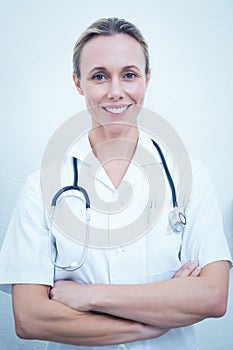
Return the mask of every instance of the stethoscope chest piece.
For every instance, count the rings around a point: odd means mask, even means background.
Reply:
[[[171,231],[174,231],[178,233],[183,231],[184,227],[186,224],[186,216],[182,213],[178,207],[177,205],[176,208],[175,206],[171,212],[170,211],[169,218],[169,227]]]

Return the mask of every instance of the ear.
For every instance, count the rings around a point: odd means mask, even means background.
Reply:
[[[147,89],[150,81],[151,75],[151,69],[150,69],[146,76],[146,87]]]
[[[83,89],[82,89],[80,80],[78,79],[75,73],[73,73],[73,80],[78,91],[80,95],[84,95]]]

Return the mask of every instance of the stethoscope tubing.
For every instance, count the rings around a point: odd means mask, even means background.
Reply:
[[[73,271],[77,270],[82,267],[86,260],[89,241],[90,227],[90,199],[88,194],[86,190],[82,187],[78,185],[78,173],[77,158],[73,157],[73,170],[74,176],[73,185],[63,187],[56,193],[52,199],[51,204],[51,208],[49,230],[49,257],[52,264],[57,268],[66,271]],[[84,197],[86,212],[86,234],[84,246],[83,251],[81,258],[79,262],[74,261],[69,265],[66,266],[57,264],[55,259],[53,258],[52,247],[52,231],[54,218],[54,214],[58,199],[61,195],[70,190],[78,191],[82,193]],[[177,201],[176,189],[165,159],[165,158],[159,144],[152,139],[151,140],[154,146],[157,150],[163,165],[164,170],[172,193],[172,197],[173,209],[169,215],[169,222],[172,229],[177,232],[181,232],[186,224],[186,217],[184,213],[180,212]]]

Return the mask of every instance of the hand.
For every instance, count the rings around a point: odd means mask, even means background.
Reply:
[[[142,340],[153,339],[153,338],[157,338],[162,336],[169,331],[169,329],[165,329],[145,324],[140,324],[140,326],[142,330]]]
[[[188,277],[197,277],[200,275],[201,269],[198,261],[194,261],[192,262],[188,261],[177,271],[173,277],[173,278]]]
[[[55,282],[54,286],[50,291],[50,299],[60,302],[73,309],[84,312],[86,311],[90,311],[89,303],[91,288],[94,285],[84,284],[80,284],[76,282],[64,280],[60,280],[60,281]]]

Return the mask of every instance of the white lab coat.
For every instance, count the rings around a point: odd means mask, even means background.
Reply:
[[[53,285],[55,280],[66,279],[72,280],[82,283],[127,284],[148,283],[170,279],[179,268],[188,260],[198,260],[201,267],[209,263],[220,260],[232,260],[224,234],[216,197],[207,172],[199,162],[192,162],[193,182],[191,198],[188,204],[184,198],[187,224],[183,233],[173,232],[167,235],[168,221],[168,215],[172,208],[172,198],[170,189],[164,174],[165,192],[165,197],[162,210],[156,223],[146,234],[132,238],[122,244],[112,244],[111,235],[112,230],[118,228],[120,233],[121,228],[128,223],[132,224],[136,217],[142,214],[146,217],[145,222],[150,223],[151,216],[156,208],[156,199],[149,192],[144,178],[133,165],[128,168],[124,179],[130,183],[133,191],[129,205],[125,208],[126,214],[122,213],[111,215],[105,212],[96,212],[91,207],[91,240],[95,234],[95,226],[108,237],[109,250],[104,239],[104,248],[93,246],[89,248],[85,264],[78,270],[71,273],[54,268],[49,258],[48,249],[48,230],[49,220],[43,205],[41,194],[39,172],[32,174],[25,185],[19,199],[12,217],[0,254],[0,287],[3,291],[10,292],[12,284],[23,283]],[[49,343],[48,350],[82,349],[110,350],[117,349],[150,350],[197,350],[194,326],[188,326],[171,330],[163,336],[157,339],[103,347],[82,347],[53,343]],[[56,262],[63,265],[68,265],[73,261],[79,261],[83,251],[83,246],[76,239],[71,239],[54,227],[53,233],[54,237],[53,244],[56,248],[57,255]],[[91,151],[87,135],[82,137],[72,149],[64,164],[61,179],[62,185],[72,184],[73,174],[72,164],[70,155],[75,156],[79,159],[79,167],[86,154]],[[96,191],[106,203],[113,201],[117,194],[105,172],[101,168],[97,175],[90,172],[90,182],[94,179]],[[85,213],[82,199],[76,201],[72,198],[69,205],[83,223],[85,221]],[[139,143],[153,154],[159,164],[160,159],[155,148],[144,134],[140,133]],[[177,170],[165,151],[165,156],[174,180],[176,188],[180,188]]]

